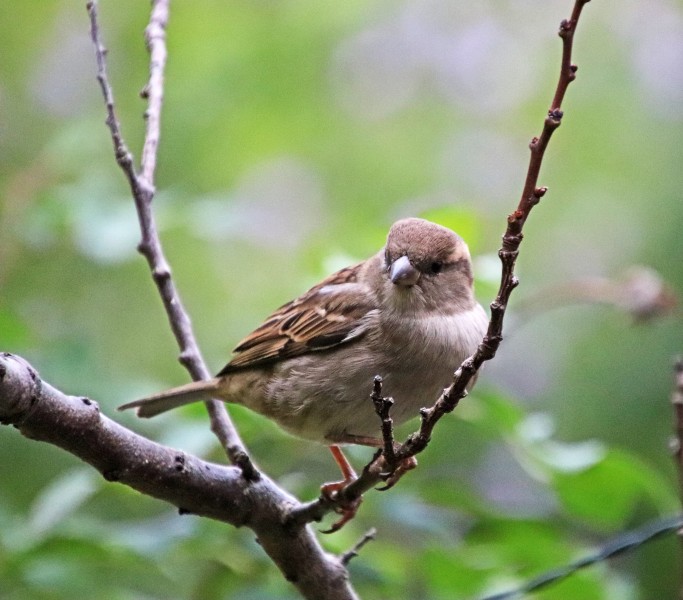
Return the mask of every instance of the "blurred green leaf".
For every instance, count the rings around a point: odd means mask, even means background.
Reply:
[[[583,520],[592,526],[612,531],[627,525],[639,503],[646,502],[659,512],[676,512],[678,502],[667,481],[641,461],[631,455],[612,449],[607,454],[603,460],[580,472],[568,474],[558,471],[553,475],[553,486],[568,513]]]
[[[55,526],[75,511],[93,494],[100,488],[100,480],[98,474],[90,468],[80,468],[62,474],[44,488],[34,502],[30,512],[27,535],[29,538],[33,536],[39,539],[43,537]]]

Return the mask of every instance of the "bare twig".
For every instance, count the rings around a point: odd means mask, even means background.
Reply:
[[[382,396],[382,380],[381,376],[375,376],[373,384],[373,391],[371,395],[371,399],[374,405],[376,413],[381,421],[381,427],[383,442],[383,449],[382,453],[386,460],[390,468],[394,467],[396,462],[396,458],[394,450],[394,444],[393,421],[389,414],[394,402],[392,398]]]
[[[429,443],[434,427],[445,414],[453,411],[461,399],[467,395],[467,388],[475,379],[482,364],[494,357],[503,338],[502,334],[503,322],[509,298],[518,281],[514,269],[523,235],[523,227],[531,211],[547,191],[547,187],[538,187],[538,179],[546,148],[553,133],[560,125],[563,114],[561,107],[568,85],[575,79],[577,68],[571,61],[574,34],[583,8],[590,0],[575,0],[571,18],[560,23],[559,33],[563,46],[560,73],[555,93],[540,136],[532,139],[530,143],[530,157],[524,186],[517,209],[507,217],[507,225],[499,255],[502,265],[501,281],[496,298],[491,304],[491,316],[486,334],[473,356],[466,359],[455,372],[452,384],[445,390],[432,406],[421,410],[421,424],[419,430],[410,435],[397,449],[392,447],[393,458],[391,462],[395,466],[423,451]],[[371,460],[357,479],[338,491],[336,498],[342,503],[355,500],[385,477],[385,469],[389,461],[383,452]],[[292,516],[295,522],[307,516],[319,519],[329,507],[329,502],[322,499],[298,509]]]
[[[683,505],[683,357],[679,357],[676,361],[674,367],[675,382],[671,398],[674,414],[674,422],[675,436],[672,442],[674,461],[678,473],[679,485],[679,497]],[[683,530],[679,530],[678,534],[681,545],[683,548]],[[679,592],[679,598],[683,598],[683,587]]]
[[[166,46],[166,30],[169,13],[169,0],[157,0],[152,3],[152,9],[149,22],[145,30],[145,40],[150,56],[149,79],[140,96],[148,100],[148,108],[145,113],[146,129],[141,159],[141,175],[152,187],[154,183],[157,153],[160,135],[160,118],[163,101],[164,85],[164,74],[167,55]]]
[[[674,448],[674,457],[679,476],[679,494],[683,504],[683,357],[679,357],[675,362],[674,369],[675,381],[671,399],[674,411],[674,425],[675,429]]]
[[[580,559],[570,564],[553,569],[532,579],[518,588],[502,593],[487,596],[481,600],[513,600],[525,598],[532,593],[558,583],[566,578],[587,567],[600,563],[617,556],[636,549],[649,542],[679,530],[683,527],[683,514],[656,519],[635,530],[624,533],[607,543],[595,553]]]
[[[96,0],[86,3],[91,25],[91,36],[95,49],[97,64],[97,77],[104,97],[107,114],[106,122],[111,134],[116,159],[128,180],[135,203],[141,230],[141,241],[138,246],[139,252],[146,258],[180,350],[179,358],[194,380],[208,379],[211,375],[201,355],[188,314],[183,305],[173,280],[171,270],[163,252],[151,204],[155,194],[154,182],[163,98],[164,71],[166,59],[165,31],[168,18],[169,0],[153,0],[150,20],[145,32],[145,38],[150,54],[150,78],[141,95],[148,100],[148,107],[145,113],[146,127],[140,174],[136,171],[132,154],[126,146],[116,114],[112,88],[108,80],[106,58],[107,51],[101,40]],[[219,439],[232,463],[243,465],[252,478],[255,471],[244,446],[222,402],[208,401],[207,406],[211,422],[211,429]]]
[[[630,267],[621,277],[615,278],[593,277],[582,277],[544,287],[518,301],[515,308],[516,325],[536,314],[576,303],[604,304],[613,307],[631,317],[634,324],[640,324],[675,313],[679,309],[677,296],[672,287],[653,269],[638,265]]]
[[[412,456],[424,449],[428,443],[434,427],[443,415],[452,411],[466,394],[467,387],[476,376],[482,364],[494,357],[502,339],[503,321],[510,295],[519,282],[514,273],[514,268],[523,237],[522,228],[531,211],[547,191],[547,187],[537,187],[538,179],[546,148],[553,133],[560,125],[562,117],[561,104],[569,84],[575,79],[577,67],[570,62],[574,35],[582,9],[589,0],[576,0],[571,18],[561,22],[559,32],[564,46],[560,73],[555,94],[540,136],[533,138],[530,144],[530,158],[525,183],[517,209],[509,216],[499,255],[502,265],[501,281],[496,298],[491,304],[491,317],[486,335],[473,356],[465,360],[456,372],[451,386],[447,388],[433,406],[421,412],[422,420],[419,431],[408,438],[398,456]]]
[[[343,565],[347,565],[354,558],[358,556],[361,549],[370,541],[374,540],[377,532],[375,528],[370,528],[354,546],[340,556],[340,560]]]

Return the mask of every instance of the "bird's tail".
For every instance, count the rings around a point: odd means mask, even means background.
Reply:
[[[119,405],[118,410],[124,410],[133,408],[137,408],[137,415],[140,417],[149,418],[180,406],[204,399],[205,400],[210,398],[218,391],[220,384],[220,378],[215,378],[208,380],[204,380],[190,383],[161,392],[120,406]]]

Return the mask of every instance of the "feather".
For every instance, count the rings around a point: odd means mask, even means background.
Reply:
[[[367,316],[378,309],[377,299],[366,286],[358,282],[358,273],[364,262],[336,272],[298,298],[282,306],[261,325],[237,345],[234,358],[218,373],[219,377],[238,370],[318,351],[329,349],[362,337],[367,328]]]
[[[117,410],[124,410],[132,408],[137,408],[137,415],[140,417],[149,418],[177,407],[194,402],[201,399],[209,399],[213,393],[218,391],[220,383],[219,379],[213,378],[214,379],[193,382],[180,386],[119,406]]]

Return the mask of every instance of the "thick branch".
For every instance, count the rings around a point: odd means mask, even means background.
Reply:
[[[152,208],[152,203],[155,193],[154,179],[158,144],[160,135],[160,122],[163,99],[164,70],[166,61],[165,29],[167,23],[169,0],[154,0],[149,23],[144,34],[150,55],[150,78],[141,95],[149,100],[146,115],[146,129],[142,155],[142,174],[137,174],[133,158],[125,143],[116,114],[113,93],[107,74],[106,49],[101,41],[96,1],[88,2],[87,7],[91,24],[91,36],[95,49],[97,64],[97,77],[104,97],[107,113],[106,123],[111,134],[116,160],[128,180],[135,203],[141,231],[141,241],[137,248],[147,261],[164,306],[172,330],[180,349],[179,360],[186,368],[194,380],[208,379],[211,375],[202,357],[196,341],[189,316],[183,305],[173,280],[171,270],[163,252]],[[211,420],[211,429],[221,442],[233,464],[244,464],[248,470],[254,471],[244,446],[222,402],[210,401],[207,406]]]
[[[177,506],[182,513],[191,513],[225,522],[235,526],[247,526],[255,532],[261,545],[289,581],[297,587],[304,597],[310,599],[352,600],[357,597],[348,583],[346,570],[340,559],[323,551],[310,528],[285,525],[287,511],[300,503],[264,476],[255,481],[248,480],[238,468],[213,464],[171,448],[160,445],[140,436],[102,415],[97,404],[88,398],[68,396],[42,381],[35,370],[21,358],[4,352],[0,357],[0,422],[13,425],[26,437],[58,446],[80,458],[97,469],[109,481],[116,481],[144,493]]]

